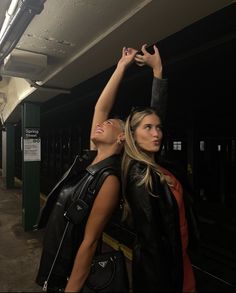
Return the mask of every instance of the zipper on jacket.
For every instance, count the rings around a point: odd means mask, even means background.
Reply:
[[[47,279],[44,283],[42,291],[45,292],[47,292],[48,283]]]

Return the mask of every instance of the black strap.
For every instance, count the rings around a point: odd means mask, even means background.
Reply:
[[[102,185],[106,178],[110,175],[114,175],[115,173],[113,169],[108,167],[101,169],[98,174],[94,181],[92,182],[91,186],[88,187],[88,191],[89,195],[92,195],[92,199],[94,199],[94,195],[96,195],[100,189]],[[86,200],[86,196],[84,199],[87,203],[92,203],[88,201],[91,200],[91,196],[88,196],[87,202]]]
[[[95,200],[96,196],[100,189],[103,183],[108,176],[116,174],[114,170],[110,167],[104,167],[104,168],[94,175],[90,174],[83,185],[81,189],[77,189],[76,194],[73,199],[72,203],[70,205],[67,210],[73,205],[76,205],[77,201],[84,201],[87,205],[87,206],[91,208],[94,200]]]
[[[110,169],[106,168],[103,172],[99,173],[99,175],[97,179],[92,183],[90,190],[90,192],[95,193],[95,189],[98,190],[100,190],[101,187],[106,178],[110,175],[114,175],[115,174],[113,169]],[[98,243],[97,248],[95,254],[101,254],[102,252],[102,245],[103,241],[102,240],[102,235],[98,241]]]

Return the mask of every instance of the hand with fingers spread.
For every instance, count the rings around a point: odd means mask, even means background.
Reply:
[[[117,65],[118,67],[123,66],[126,68],[131,64],[134,62],[136,54],[138,51],[136,49],[128,47],[123,47],[122,51],[122,55],[120,60],[119,61]]]
[[[154,76],[161,79],[162,77],[162,63],[158,48],[154,45],[153,46],[154,52],[155,53],[151,54],[146,50],[147,44],[144,44],[141,49],[141,51],[143,54],[144,55],[138,54],[136,54],[135,59],[135,61],[138,66],[142,66],[146,65],[150,66],[153,70]]]

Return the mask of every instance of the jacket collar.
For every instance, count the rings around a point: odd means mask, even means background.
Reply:
[[[90,165],[85,169],[92,175],[93,175],[98,171],[102,169],[110,166],[118,171],[119,169],[120,171],[120,156],[116,154],[115,154],[95,164],[91,165]]]

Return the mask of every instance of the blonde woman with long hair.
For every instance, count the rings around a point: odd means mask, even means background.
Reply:
[[[162,96],[162,103],[152,104],[153,107],[141,108],[137,108],[132,110],[126,121],[125,130],[125,147],[122,160],[123,182],[123,186],[125,201],[128,213],[131,217],[134,230],[136,234],[136,240],[133,250],[133,261],[132,278],[133,292],[196,292],[195,278],[189,256],[187,252],[188,244],[188,225],[186,217],[183,195],[183,187],[178,179],[169,171],[164,166],[160,158],[163,136],[163,124],[165,109]],[[161,61],[158,49],[154,45],[154,54],[148,54],[145,44],[142,48],[142,54],[137,54],[135,58],[136,62],[141,66],[146,64],[152,67],[156,82],[160,83],[159,88],[162,84],[162,91],[166,90],[165,81],[162,80],[162,68]]]

